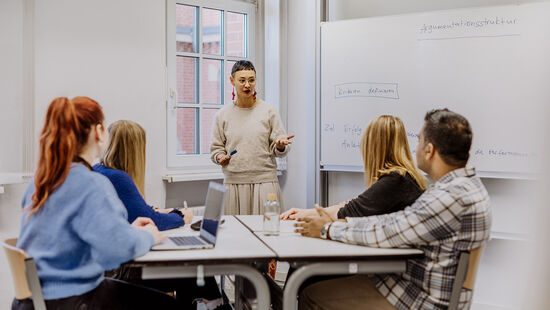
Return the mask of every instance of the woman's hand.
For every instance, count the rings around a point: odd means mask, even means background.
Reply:
[[[286,220],[291,219],[289,220],[294,220],[300,217],[315,216],[318,214],[315,210],[309,209],[291,208],[280,215],[280,219],[282,220]]]
[[[160,213],[167,214],[173,211],[175,209],[171,208],[159,209],[157,207],[156,211]]]
[[[219,165],[224,166],[228,165],[231,158],[231,155],[225,154],[219,153],[221,154],[216,155],[216,159]]]
[[[157,227],[154,223],[150,218],[140,217],[139,217],[131,224],[135,229],[139,230],[143,230],[149,232],[154,238],[155,245],[159,243],[163,240],[167,238],[166,236],[161,233],[160,232]]]
[[[182,209],[180,209],[180,211],[183,215],[183,217],[185,224],[190,224],[193,218],[193,211],[190,209],[186,207]]]
[[[292,144],[292,141],[289,140],[295,137],[295,135],[288,135],[290,136],[283,137],[276,140],[276,148],[280,151],[284,151],[286,145],[291,144]]]

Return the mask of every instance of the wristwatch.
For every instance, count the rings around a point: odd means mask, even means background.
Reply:
[[[332,223],[333,222],[328,222],[321,228],[320,235],[322,239],[328,239],[328,234],[330,227]]]

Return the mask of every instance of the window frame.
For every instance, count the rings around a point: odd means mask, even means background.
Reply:
[[[196,130],[195,135],[196,139],[200,139],[200,110],[212,108],[224,108],[225,93],[224,88],[226,83],[225,70],[226,61],[235,61],[243,59],[247,59],[254,62],[256,41],[255,34],[256,6],[252,3],[234,0],[167,0],[166,5],[166,72],[167,90],[166,123],[166,138],[167,166],[168,170],[177,169],[183,169],[190,173],[219,173],[221,168],[210,161],[210,153],[200,155],[200,144],[195,146],[198,150],[199,154],[177,155],[177,108],[198,108],[199,111],[195,125]],[[180,4],[198,7],[197,16],[197,53],[191,52],[176,52],[176,7]],[[202,38],[201,15],[201,8],[221,10],[223,24],[221,36],[223,55],[215,55],[202,52]],[[196,71],[196,88],[197,103],[178,103],[176,76],[176,56],[184,56],[197,58]],[[224,104],[214,104],[202,103],[201,88],[200,66],[203,59],[209,59],[222,60],[220,85],[221,99]],[[225,37],[227,29],[227,12],[246,14],[245,45],[245,57],[227,56],[227,41]]]

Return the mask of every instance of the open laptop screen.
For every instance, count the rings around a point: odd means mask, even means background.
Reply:
[[[206,201],[205,213],[202,222],[200,235],[204,238],[210,242],[215,243],[220,220],[223,213],[223,209],[225,194],[226,189],[224,185],[218,183],[210,182],[209,185]]]

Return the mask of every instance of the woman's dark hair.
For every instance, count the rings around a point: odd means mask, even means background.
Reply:
[[[430,110],[425,116],[424,132],[424,139],[425,143],[432,143],[441,156],[444,162],[449,165],[457,167],[465,167],[469,157],[469,153],[472,141],[473,134],[468,120],[460,114],[453,112],[445,108],[445,109]]]
[[[239,60],[233,65],[231,73],[232,77],[237,71],[248,70],[253,70],[256,74],[256,71],[254,66],[251,61],[245,60]]]

